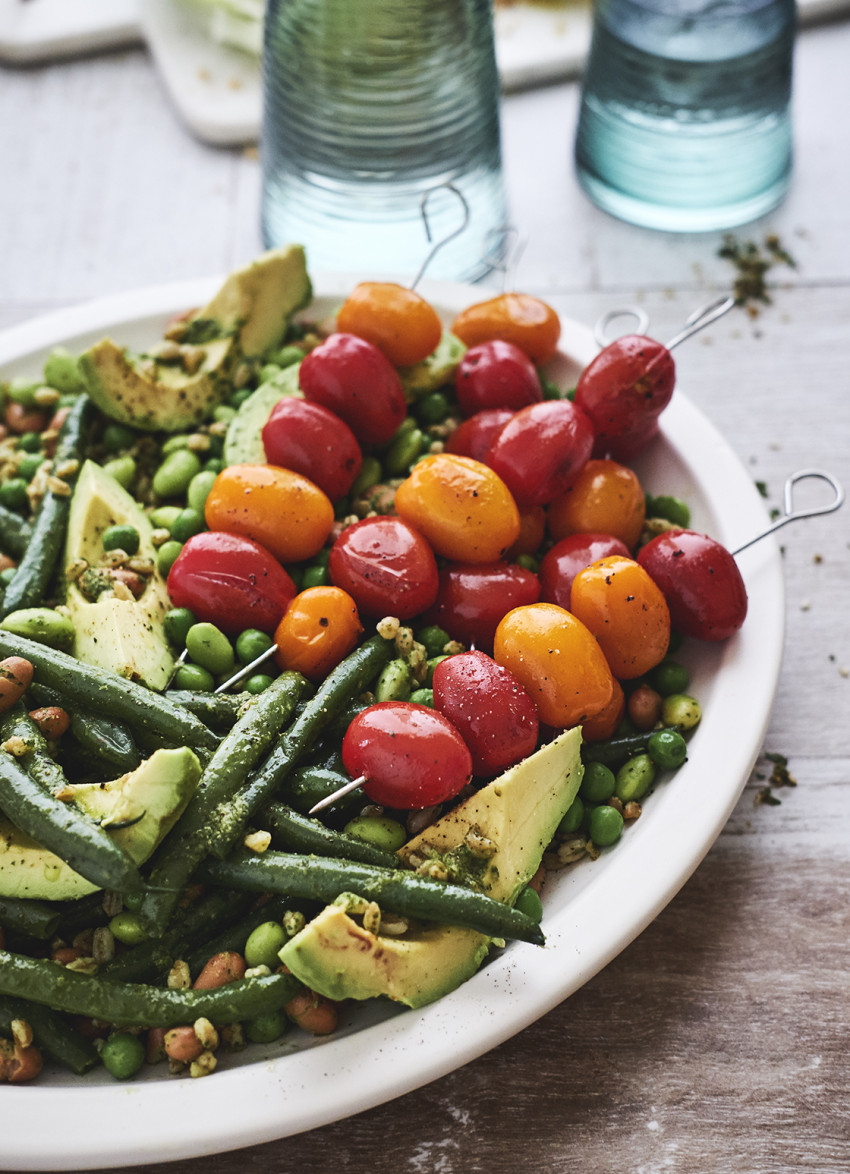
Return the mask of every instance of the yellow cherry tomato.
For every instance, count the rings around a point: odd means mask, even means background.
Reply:
[[[355,601],[347,592],[331,585],[308,588],[296,595],[287,608],[274,634],[276,648],[275,659],[280,669],[298,671],[312,681],[321,681],[355,646],[362,629]]]
[[[571,610],[596,637],[614,676],[621,680],[633,679],[647,672],[664,658],[669,644],[670,632],[670,616],[665,597],[646,571],[634,560],[615,555],[596,561],[580,572],[573,581],[570,598]]]
[[[394,283],[378,282],[364,282],[355,287],[337,314],[337,329],[341,332],[355,335],[366,340],[376,347],[397,367],[409,366],[419,362],[434,351],[442,336],[442,324],[434,308],[413,290]]]
[[[333,524],[334,510],[329,498],[309,479],[290,470],[274,466],[241,464],[229,466],[219,473],[206,500],[204,510],[206,523],[210,530],[227,532],[249,538],[261,544],[283,563],[298,562],[315,556],[322,548]]]
[[[542,722],[555,728],[567,728],[583,723],[602,711],[610,702],[615,689],[610,669],[595,638],[579,619],[557,605],[543,602],[519,607],[507,613],[497,628],[494,644],[494,659],[512,672],[533,698]]]
[[[640,537],[645,517],[645,495],[636,474],[628,467],[608,459],[593,459],[588,461],[564,495],[551,502],[548,509],[548,525],[551,536],[556,541],[575,533],[604,533],[619,538],[629,550],[634,550]]]
[[[395,510],[401,518],[424,536],[437,554],[450,559],[470,563],[485,563],[498,561],[517,539],[520,531],[520,512],[507,487],[498,475],[478,460],[454,454],[442,453],[428,456],[416,463],[410,475],[395,491]]]
[[[450,330],[469,347],[495,339],[513,343],[538,365],[546,362],[554,356],[560,336],[560,321],[554,309],[540,299],[521,293],[506,293],[468,307],[457,316]]]

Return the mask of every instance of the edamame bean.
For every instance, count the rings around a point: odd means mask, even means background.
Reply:
[[[50,387],[62,393],[76,395],[87,389],[79,368],[77,358],[68,352],[65,348],[57,347],[52,350],[45,362],[43,370],[44,382]]]
[[[427,446],[427,439],[421,430],[414,426],[395,438],[392,442],[384,457],[384,467],[389,476],[401,476],[408,472],[411,466],[421,455]]]
[[[133,1077],[141,1068],[145,1059],[145,1048],[140,1038],[127,1032],[114,1032],[105,1042],[100,1055],[105,1068],[115,1079],[124,1080]]]
[[[40,453],[35,454],[29,454],[19,463],[18,470],[19,476],[28,483],[30,482],[44,462],[44,456]]]
[[[445,420],[449,413],[451,405],[449,399],[444,392],[437,390],[427,394],[416,402],[415,411],[417,417],[423,425],[431,425],[440,423]]]
[[[154,475],[152,483],[153,490],[159,497],[166,498],[178,497],[185,494],[191,481],[201,470],[201,462],[197,454],[188,449],[179,449],[168,454]]]
[[[147,934],[137,913],[129,910],[124,910],[111,918],[108,924],[109,929],[115,939],[127,945],[137,945],[147,939]]]
[[[188,434],[176,434],[168,437],[161,445],[161,455],[166,456],[176,451],[187,449],[189,436]]]
[[[127,524],[117,524],[106,528],[101,539],[104,551],[122,550],[131,556],[137,554],[140,546],[140,536],[138,531],[134,526]]]
[[[221,423],[229,424],[236,415],[235,409],[226,404],[221,404],[214,407],[212,415],[214,421]]]
[[[698,701],[689,695],[682,693],[675,693],[665,698],[663,703],[661,719],[664,725],[673,726],[686,730],[694,728],[701,719],[701,708]]]
[[[579,793],[582,799],[591,803],[604,803],[614,795],[616,784],[616,778],[610,768],[601,763],[591,762],[586,765]]]
[[[447,659],[447,655],[438,655],[428,659],[426,663],[426,674],[425,683],[427,687],[431,688],[433,684],[433,677],[434,671],[438,664]]]
[[[363,460],[360,472],[352,484],[349,494],[351,499],[355,499],[367,490],[380,482],[383,472],[380,461],[373,456],[365,456]]]
[[[539,895],[533,887],[527,885],[519,894],[514,904],[514,908],[523,913],[534,921],[538,923],[542,920],[543,912],[543,906]]]
[[[235,643],[236,657],[244,664],[250,663],[272,647],[273,641],[268,634],[257,629],[246,629],[238,635]]]
[[[648,496],[646,503],[646,516],[665,519],[677,526],[685,528],[689,527],[691,514],[688,505],[683,501],[670,495]]]
[[[246,692],[255,695],[260,694],[270,687],[274,680],[270,675],[263,673],[258,673],[250,676],[245,682],[243,687]]]
[[[6,387],[6,394],[10,400],[28,409],[37,407],[37,402],[35,398],[35,394],[43,384],[22,379],[12,379]]]
[[[621,836],[624,825],[624,818],[617,809],[606,804],[602,804],[591,809],[589,817],[589,831],[592,842],[601,848],[614,844]]]
[[[187,490],[187,505],[193,510],[202,515],[207,497],[217,477],[217,473],[212,470],[204,469],[192,478]]]
[[[265,965],[274,970],[279,964],[278,952],[286,944],[288,937],[281,923],[273,921],[266,921],[255,928],[248,937],[243,953],[247,967],[253,967]]]
[[[175,540],[168,540],[159,547],[156,558],[157,570],[163,577],[167,576],[172,566],[182,550],[182,543]]]
[[[375,697],[378,702],[391,701],[405,701],[410,698],[413,680],[409,667],[405,661],[398,658],[389,662],[382,671],[375,685]]]
[[[434,708],[434,695],[432,689],[425,688],[421,688],[413,691],[410,696],[409,700],[414,703]]]
[[[70,651],[75,637],[75,627],[70,617],[61,612],[45,607],[35,607],[15,610],[9,613],[0,623],[2,629],[62,651]]]
[[[289,344],[282,347],[274,353],[273,360],[278,367],[282,369],[301,361],[304,357],[305,352],[303,348]]]
[[[134,459],[127,455],[109,461],[103,467],[104,471],[116,480],[121,486],[129,491],[132,486],[136,476],[137,467]]]
[[[649,754],[640,754],[631,758],[618,769],[616,776],[616,784],[614,793],[624,804],[631,801],[636,801],[643,798],[654,782],[656,775],[656,766]]]
[[[197,622],[194,615],[189,608],[172,608],[163,616],[163,626],[167,640],[176,647],[182,650],[185,646],[186,636],[191,627]]]
[[[448,632],[436,625],[430,625],[418,630],[415,635],[415,639],[425,647],[427,657],[432,658],[439,657],[442,653],[445,646],[450,640]]]
[[[14,577],[17,571],[17,567],[13,566],[2,569],[4,570],[0,571],[0,587],[6,588]]]
[[[171,686],[176,689],[183,689],[195,692],[213,692],[215,685],[214,677],[208,670],[199,665],[193,664],[183,664],[178,669]]]
[[[349,821],[344,828],[344,832],[374,846],[394,853],[406,842],[407,836],[406,830],[402,824],[397,821],[386,816],[370,815],[360,815]]]
[[[662,769],[676,769],[683,764],[687,757],[687,742],[677,730],[660,730],[653,733],[648,740],[647,747],[648,753],[653,762]]]
[[[205,520],[202,512],[192,508],[188,508],[180,511],[171,526],[171,538],[177,541],[183,543],[206,528]]]
[[[111,423],[105,427],[102,439],[104,446],[108,452],[118,453],[131,447],[135,442],[137,434],[127,426],[117,423]]]
[[[178,517],[182,509],[178,506],[160,506],[153,510],[150,515],[150,519],[153,526],[157,528],[166,529],[170,530],[174,520]]]
[[[0,483],[0,505],[13,510],[22,510],[28,507],[29,499],[27,491],[28,483],[31,478],[14,477]]]
[[[29,454],[33,454],[40,453],[42,447],[41,436],[38,432],[31,431],[21,434],[18,438],[18,449]]]
[[[228,674],[232,672],[235,664],[235,656],[233,647],[223,632],[210,622],[200,622],[193,625],[186,634],[185,645],[189,655],[194,664],[203,668],[214,675]]]
[[[578,794],[557,827],[557,835],[567,836],[575,834],[581,828],[585,813],[585,807],[582,799]]]

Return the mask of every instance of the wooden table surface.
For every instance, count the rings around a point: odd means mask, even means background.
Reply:
[[[188,1174],[246,1170],[352,1174],[511,1174],[525,1168],[548,1174],[574,1169],[659,1174],[842,1172],[850,1171],[850,819],[850,508],[788,528],[782,533],[787,596],[787,632],[782,675],[763,749],[786,756],[798,786],[774,791],[780,805],[757,804],[767,767],[761,760],[725,830],[691,880],[639,938],[574,996],[498,1049],[416,1092],[333,1125],[249,1150],[143,1169]],[[135,51],[0,73],[0,328],[49,309],[139,285],[224,271],[258,253],[258,164],[252,152],[211,148],[193,140],[176,121],[146,54]],[[773,301],[755,319],[736,311],[678,353],[680,385],[717,426],[778,506],[784,479],[794,469],[821,466],[850,484],[850,355],[850,163],[846,112],[850,107],[850,23],[838,22],[801,33],[795,62],[796,164],[792,192],[773,217],[738,231],[738,239],[759,241],[775,230],[797,265],[770,271]],[[577,189],[570,162],[578,86],[563,84],[509,96],[503,108],[504,159],[515,223],[530,236],[516,282],[588,325],[613,305],[638,301],[651,313],[653,331],[668,338],[693,308],[730,284],[734,270],[717,255],[720,234],[667,236],[617,223],[592,207]]]

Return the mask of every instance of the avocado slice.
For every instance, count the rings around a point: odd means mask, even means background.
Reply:
[[[581,734],[578,728],[566,731],[491,782],[406,844],[398,853],[402,861],[435,855],[467,864],[484,892],[510,905],[537,870],[545,850],[578,791],[583,773],[580,757]],[[491,946],[488,936],[460,927],[434,925],[417,928],[403,936],[377,935],[363,928],[339,906],[328,906],[280,950],[281,961],[308,987],[332,999],[364,999],[380,995],[417,1008],[455,989],[477,970]],[[467,845],[470,835],[487,838],[496,846],[493,855],[479,864]]]
[[[419,398],[453,381],[456,369],[467,348],[462,341],[448,330],[444,330],[439,343],[433,352],[415,365],[400,369],[399,373],[408,402]]]
[[[191,371],[180,360],[180,352],[170,358],[130,354],[107,337],[80,356],[79,366],[91,398],[104,413],[118,421],[143,430],[176,432],[197,424],[230,393],[232,370],[241,359],[257,357],[283,339],[290,316],[309,302],[312,294],[303,247],[291,245],[267,252],[252,263],[230,274],[209,303],[186,320],[183,340],[200,352],[200,363],[193,362]]]
[[[73,655],[85,663],[110,670],[159,690],[165,689],[175,663],[163,630],[163,616],[171,606],[164,578],[154,569],[139,600],[119,599],[107,591],[94,602],[87,600],[75,582],[68,582],[66,603],[75,628]],[[138,556],[156,562],[156,552],[152,539],[153,528],[148,518],[133,497],[111,476],[93,461],[85,461],[76,483],[70,508],[65,555],[65,568],[81,558],[95,567],[103,559],[102,534],[109,526],[119,523],[133,525],[140,537]]]
[[[224,445],[223,458],[226,465],[241,464],[266,464],[266,458],[262,438],[262,430],[276,404],[285,396],[301,396],[298,380],[299,363],[284,368],[275,378],[260,385],[241,405],[228,426]]]
[[[98,819],[137,864],[143,863],[176,822],[197,787],[201,772],[201,764],[191,748],[158,749],[134,771],[106,783],[73,784],[73,800],[86,814]],[[44,848],[0,815],[0,897],[71,900],[95,891],[97,887],[69,867],[59,856]]]

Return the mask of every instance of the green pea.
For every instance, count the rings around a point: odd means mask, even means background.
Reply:
[[[262,693],[273,683],[274,678],[267,674],[263,673],[252,674],[244,683],[243,690],[251,694],[256,695]]]
[[[287,1031],[289,1023],[286,1014],[282,1011],[272,1011],[248,1020],[244,1024],[245,1035],[249,1042],[257,1044],[267,1044],[276,1041]]]
[[[5,588],[12,580],[15,576],[17,571],[17,567],[9,567],[0,571],[0,586]]]
[[[37,454],[29,454],[20,461],[18,468],[18,475],[27,482],[31,481],[41,466],[44,462],[43,454],[39,453]]]
[[[176,451],[186,450],[188,447],[189,434],[176,434],[168,437],[161,445],[161,455],[166,456]]]
[[[52,648],[68,652],[73,645],[75,636],[74,625],[70,617],[61,612],[45,607],[33,607],[11,611],[0,623],[0,628]]]
[[[201,469],[201,462],[196,453],[187,449],[179,449],[168,454],[153,476],[152,486],[156,495],[163,498],[179,497],[185,494],[191,481]]]
[[[434,697],[433,690],[428,688],[421,688],[413,691],[410,696],[409,700],[413,703],[433,708],[434,706]]]
[[[167,640],[174,646],[182,650],[184,648],[187,634],[196,621],[194,614],[187,608],[173,608],[168,610],[163,617],[163,626]]]
[[[138,1073],[145,1061],[145,1048],[140,1038],[127,1032],[115,1032],[108,1037],[103,1046],[101,1053],[101,1059],[105,1068],[115,1078],[121,1080],[129,1079]]]
[[[406,474],[414,462],[421,456],[427,445],[427,439],[420,429],[415,427],[407,430],[401,435],[397,435],[386,452],[384,459],[384,467],[389,476],[400,476]]]
[[[187,505],[193,510],[203,513],[206,500],[218,474],[212,470],[204,468],[192,478],[187,490]]]
[[[653,669],[650,675],[650,680],[654,688],[664,697],[677,693],[682,693],[688,688],[690,681],[688,671],[679,663],[669,659],[665,659]]]
[[[258,384],[261,385],[268,382],[274,382],[280,374],[282,369],[276,362],[270,361],[262,366],[258,374]]]
[[[191,508],[182,509],[173,522],[170,529],[172,539],[183,543],[206,528],[205,520],[203,513]]]
[[[105,472],[115,479],[123,488],[130,490],[135,480],[137,468],[135,460],[128,455],[109,460],[103,467]]]
[[[557,831],[557,835],[567,836],[575,834],[581,828],[584,817],[585,811],[584,803],[580,795],[577,795],[558,826]]]
[[[50,387],[64,394],[78,395],[87,388],[79,368],[77,358],[68,352],[65,348],[57,347],[52,350],[45,362],[43,370],[44,382]]]
[[[213,472],[217,474],[222,471],[225,466],[224,461],[218,458],[210,458],[205,461],[202,468],[202,471],[207,472]]]
[[[436,657],[442,654],[443,649],[450,639],[448,632],[436,625],[430,625],[419,629],[415,633],[415,640],[424,646],[428,657]]]
[[[108,452],[119,453],[129,448],[135,443],[137,435],[130,427],[117,423],[111,423],[105,427],[102,438],[104,446]]]
[[[701,719],[701,708],[698,701],[689,695],[682,693],[675,693],[665,698],[662,708],[661,720],[665,726],[674,726],[686,730],[694,728]]]
[[[589,817],[589,831],[591,840],[599,847],[605,847],[614,844],[621,836],[624,825],[624,818],[617,809],[606,804],[592,808]]]
[[[123,897],[123,901],[126,909],[133,911],[138,911],[141,907],[145,896],[144,892],[139,892],[135,893],[126,893]]]
[[[152,511],[150,515],[150,520],[153,526],[157,528],[170,530],[175,520],[182,511],[179,506],[159,506]]]
[[[426,666],[426,674],[425,683],[430,689],[433,685],[433,674],[438,664],[447,659],[447,655],[438,655],[427,659]]]
[[[19,450],[32,454],[36,454],[41,452],[42,444],[40,433],[31,431],[21,434],[18,438],[17,446]]]
[[[527,554],[519,554],[515,560],[516,564],[536,574],[539,570],[540,563],[534,556]]]
[[[193,625],[186,634],[185,645],[192,661],[214,675],[218,675],[231,673],[235,665],[235,656],[233,647],[223,632],[210,622],[200,622]]]
[[[236,415],[236,410],[228,404],[221,404],[214,406],[212,414],[212,419],[217,422],[222,423],[229,424]]]
[[[215,687],[215,681],[213,675],[206,669],[199,665],[193,664],[183,664],[178,669],[173,680],[173,686],[177,689],[184,689],[195,692],[212,692]]]
[[[533,887],[527,886],[522,889],[517,898],[514,907],[519,911],[523,913],[534,921],[538,923],[542,920],[543,912],[543,906],[539,895]]]
[[[265,965],[272,969],[276,968],[279,964],[278,952],[286,944],[288,937],[281,923],[270,920],[261,924],[254,929],[249,936],[244,947],[244,956],[246,964],[250,967]]]
[[[650,735],[647,745],[648,753],[654,763],[662,769],[676,769],[682,765],[687,757],[687,743],[681,734],[676,730],[659,730]]]
[[[291,345],[285,345],[274,353],[273,360],[281,369],[292,365],[303,360],[305,352],[302,347]]]
[[[586,765],[579,793],[583,800],[592,803],[604,803],[614,795],[616,784],[616,779],[610,768],[601,763],[592,762]]]
[[[379,676],[375,686],[375,697],[378,702],[393,701],[405,701],[409,699],[412,690],[413,680],[409,667],[405,661],[397,658],[387,664]]]
[[[640,754],[631,758],[618,769],[616,776],[616,782],[615,795],[624,803],[641,799],[648,791],[654,782],[656,775],[656,766],[649,754]]]
[[[253,662],[256,658],[266,652],[272,647],[274,642],[268,634],[257,629],[246,629],[238,635],[235,644],[236,655],[241,663],[246,664]]]
[[[370,815],[356,816],[344,826],[345,833],[390,852],[396,851],[407,841],[407,832],[403,825],[397,821],[386,816]]]
[[[140,917],[137,913],[130,910],[125,910],[112,917],[108,924],[109,929],[115,939],[127,945],[135,945],[139,944],[147,939],[147,935]]]
[[[6,392],[8,398],[26,408],[34,408],[38,406],[34,395],[43,385],[38,382],[34,382],[22,379],[13,379],[6,386]]]
[[[28,506],[29,500],[27,492],[28,480],[21,477],[14,477],[0,484],[0,505],[13,510],[22,510]]]
[[[137,554],[140,546],[140,536],[138,530],[130,524],[116,524],[109,527],[103,532],[101,541],[105,551],[122,550],[131,556]]]
[[[425,395],[416,402],[415,409],[416,415],[422,424],[429,425],[441,423],[449,414],[451,407],[450,399],[444,392],[437,390]]]
[[[647,517],[662,518],[674,524],[685,528],[689,527],[691,515],[689,506],[683,501],[670,495],[648,496],[646,504]]]
[[[379,460],[373,456],[366,456],[363,460],[360,472],[352,484],[349,495],[354,500],[367,490],[381,481],[383,474],[382,466]]]
[[[330,577],[327,567],[319,565],[311,565],[304,569],[302,577],[302,589],[306,589],[311,587],[324,586],[328,585],[330,581]]]
[[[175,540],[168,540],[158,549],[156,559],[157,570],[163,577],[167,576],[169,571],[179,555],[182,549],[182,544]]]
[[[252,389],[248,388],[242,388],[231,395],[228,400],[228,405],[237,410],[253,393]]]

